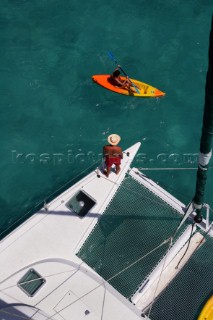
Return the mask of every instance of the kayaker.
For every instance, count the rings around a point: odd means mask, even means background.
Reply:
[[[111,134],[108,138],[109,145],[105,145],[103,149],[103,156],[105,160],[106,168],[104,171],[104,174],[108,177],[110,173],[112,165],[114,164],[116,168],[115,173],[118,174],[119,174],[120,170],[121,159],[123,158],[123,155],[121,147],[119,146],[118,145],[121,139],[119,135],[115,134]]]
[[[122,88],[128,87],[126,88],[131,89],[132,83],[131,85],[131,80],[130,82],[128,75],[125,80],[122,80],[120,76],[121,73],[119,69],[120,67],[120,65],[118,65],[116,69],[114,71],[111,76],[111,78],[115,83],[117,85]]]

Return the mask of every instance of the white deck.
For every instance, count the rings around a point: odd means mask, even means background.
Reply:
[[[0,310],[5,319],[15,319],[11,314],[18,314],[20,318],[27,315],[36,319],[47,319],[46,314],[52,319],[65,320],[79,320],[83,319],[98,320],[132,320],[141,319],[140,312],[129,302],[84,263],[75,255],[110,202],[125,176],[134,157],[140,146],[140,142],[125,151],[131,155],[124,154],[120,174],[111,173],[108,179],[100,172],[98,178],[97,169],[48,204],[48,212],[43,208],[0,242],[0,263],[1,267],[0,298]],[[30,268],[34,269],[47,281],[33,297],[28,297],[16,284]],[[69,209],[66,204],[80,189],[97,202],[87,215],[81,218]],[[18,303],[19,306],[14,307],[8,305]],[[34,308],[27,307],[23,305],[33,306]]]

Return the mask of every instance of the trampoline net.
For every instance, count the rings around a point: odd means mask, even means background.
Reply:
[[[79,251],[77,255],[124,296],[128,299],[136,291],[141,283],[150,273],[168,249],[169,243],[159,246],[172,235],[173,235],[182,218],[177,211],[164,201],[132,178],[127,177],[91,233]],[[206,257],[201,255],[201,249],[199,249],[182,271],[154,303],[149,318],[158,320],[193,319],[201,303],[197,301],[201,294],[200,290],[197,284],[201,282],[200,275],[205,268],[204,266]],[[189,308],[188,302],[181,316],[182,308],[189,296],[193,294],[192,290],[197,291],[197,300],[192,298],[193,303],[190,307],[195,309],[188,312]],[[213,275],[207,290],[203,290],[201,302],[208,294],[213,281]],[[211,245],[212,247],[211,239],[208,239],[204,246]],[[186,225],[178,232],[182,233]],[[186,293],[186,286],[190,290]],[[210,268],[209,264],[206,268]],[[213,263],[208,260],[208,263]]]

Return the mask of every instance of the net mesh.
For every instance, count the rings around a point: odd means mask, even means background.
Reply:
[[[199,314],[208,298],[213,295],[213,257],[212,253],[213,245],[213,239],[206,235],[206,242],[196,251],[183,269],[159,297],[153,305],[150,315],[151,319],[155,320],[168,319],[176,320],[181,319],[193,320],[198,319]]]
[[[79,251],[78,256],[91,267],[125,297],[130,298],[145,277],[147,277],[168,249],[169,243],[162,245],[163,241],[171,237],[174,233],[181,220],[180,214],[168,204],[160,198],[130,177],[125,179],[122,185],[86,241]],[[187,279],[187,275],[183,276],[181,272],[179,277],[165,290],[158,300],[153,304],[150,317],[157,320],[164,319],[194,319],[193,317],[187,316],[180,316],[180,306],[185,303],[182,291],[185,292],[185,283],[189,289],[191,284]],[[199,265],[199,260],[191,267],[187,267],[182,270],[189,269],[188,274],[193,275],[200,274],[204,267]],[[196,280],[192,279],[192,287],[197,290]],[[177,282],[181,275],[184,279],[182,284]],[[174,306],[179,310],[179,314],[176,313]],[[178,232],[182,233],[186,225]],[[200,260],[204,261],[200,256]],[[194,304],[198,307],[197,303]]]

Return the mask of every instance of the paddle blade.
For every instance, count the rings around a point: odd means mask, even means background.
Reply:
[[[108,56],[112,59],[114,59],[114,57],[112,53],[113,52],[108,51]]]
[[[117,62],[113,54],[111,54],[113,53],[109,51],[108,54],[109,58],[115,62],[117,65]]]

